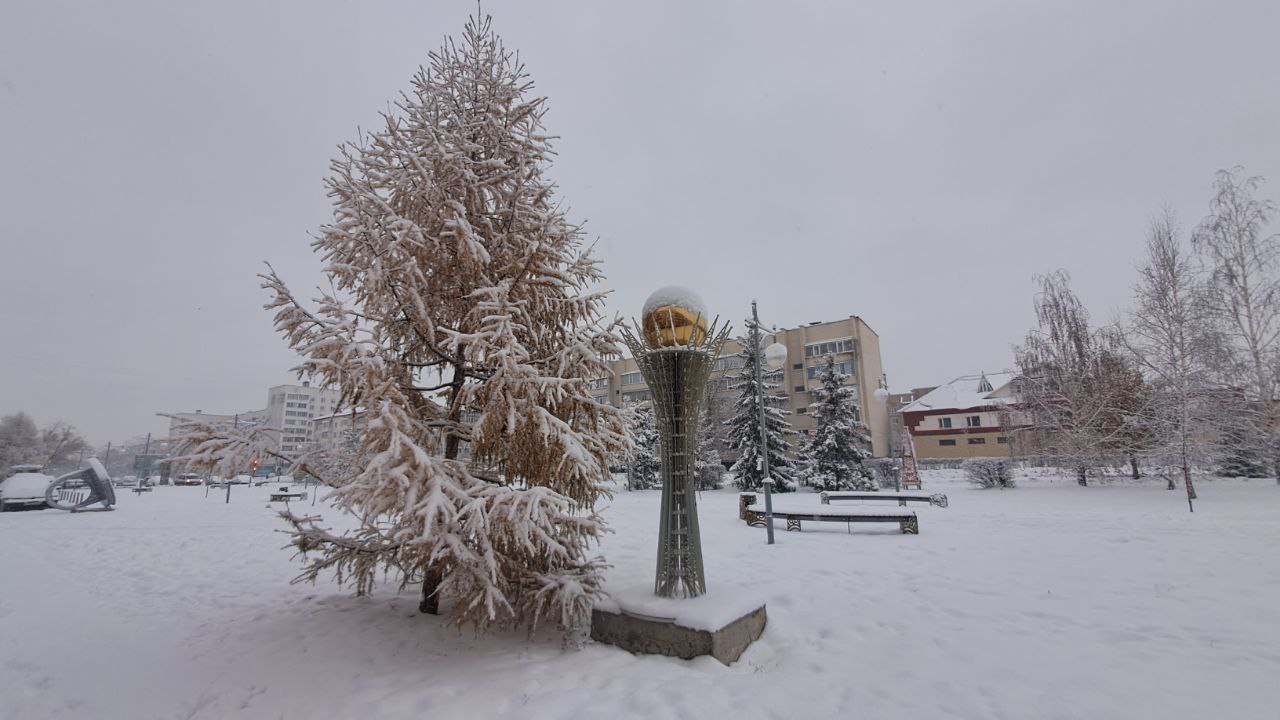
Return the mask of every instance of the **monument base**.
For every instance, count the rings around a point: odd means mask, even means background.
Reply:
[[[663,655],[688,659],[708,654],[726,665],[736,662],[750,644],[762,635],[767,622],[766,609],[763,603],[737,601],[726,605],[718,605],[707,595],[692,599],[670,599],[654,597],[650,588],[647,596],[638,593],[614,595],[607,601],[596,606],[592,613],[591,637],[598,642],[611,644],[633,653]]]

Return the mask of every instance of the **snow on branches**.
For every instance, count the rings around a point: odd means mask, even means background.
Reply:
[[[743,490],[760,490],[765,476],[759,466],[761,441],[760,406],[763,401],[770,476],[775,480],[774,491],[784,492],[796,489],[788,436],[793,434],[783,406],[784,400],[774,392],[780,386],[770,378],[780,375],[762,370],[760,383],[756,383],[755,369],[763,360],[763,348],[755,346],[749,334],[739,339],[743,349],[738,355],[744,360],[742,371],[729,387],[740,392],[733,408],[733,416],[724,423],[729,429],[728,443],[730,448],[741,452],[731,471],[736,477],[736,484]],[[750,329],[753,322],[748,318],[745,325]]]
[[[544,171],[553,152],[542,122],[546,107],[513,54],[505,49],[487,19],[470,19],[459,42],[448,40],[373,132],[342,148],[327,183],[335,214],[311,245],[323,260],[332,289],[305,305],[272,269],[263,277],[277,329],[302,357],[297,372],[341,391],[342,405],[365,408],[366,422],[347,475],[329,478],[334,504],[360,518],[358,530],[336,535],[313,518],[285,514],[293,529],[293,543],[309,560],[300,579],[313,581],[326,573],[366,594],[385,570],[398,577],[402,587],[422,581],[424,611],[435,611],[441,598],[451,602],[453,620],[483,629],[498,621],[532,626],[545,618],[567,626],[583,622],[601,592],[603,561],[587,552],[606,527],[593,508],[607,494],[608,456],[627,449],[622,410],[592,400],[586,380],[609,373],[603,357],[620,355],[614,325],[602,319],[603,294],[588,290],[603,277],[579,227],[568,219]]]
[[[802,464],[806,482],[819,490],[879,490],[878,485],[863,464],[863,460],[871,457],[869,432],[857,415],[855,390],[843,383],[847,376],[837,372],[833,356],[829,356],[820,373],[821,388],[814,392],[816,402],[809,405],[809,412],[815,419],[814,433],[802,450]]]

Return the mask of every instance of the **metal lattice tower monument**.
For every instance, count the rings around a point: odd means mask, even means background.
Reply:
[[[635,332],[623,327],[622,334],[649,388],[661,445],[662,494],[655,587],[655,594],[664,597],[695,597],[706,593],[706,584],[701,549],[696,498],[696,443],[698,422],[708,378],[729,331],[729,326],[718,327],[718,320],[708,328],[700,310],[673,303],[651,307],[662,289],[646,305],[642,329],[637,327]]]

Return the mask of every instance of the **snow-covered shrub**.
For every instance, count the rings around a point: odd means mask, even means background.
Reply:
[[[972,458],[964,460],[961,467],[970,482],[983,488],[1015,488],[1014,470],[1011,463],[1008,459],[988,458]]]
[[[878,459],[866,460],[862,463],[870,472],[874,481],[881,488],[895,488],[898,481],[898,471],[897,460],[892,458],[880,458]]]

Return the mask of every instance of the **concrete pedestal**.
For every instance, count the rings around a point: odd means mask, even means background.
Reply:
[[[681,618],[648,615],[628,610],[615,604],[599,606],[593,610],[591,636],[596,641],[614,645],[634,653],[657,654],[688,659],[708,654],[727,665],[736,661],[751,643],[761,636],[767,623],[766,608],[762,605],[726,623],[689,622],[681,625]]]

